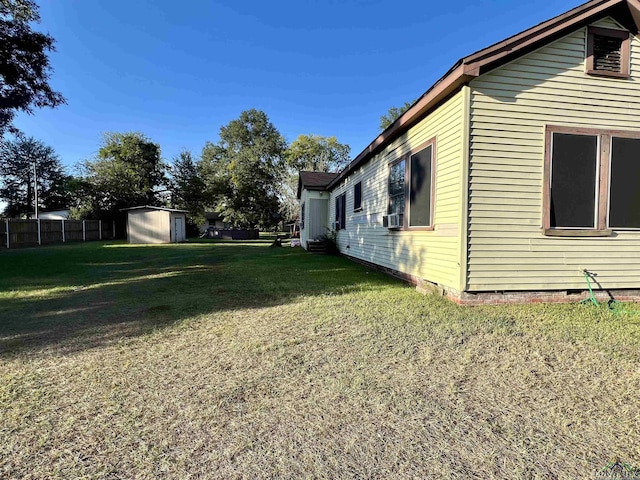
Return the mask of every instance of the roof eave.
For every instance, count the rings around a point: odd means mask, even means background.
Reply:
[[[313,191],[328,191],[328,187],[326,186],[302,186],[302,188],[298,190],[297,197],[297,199],[300,199],[301,197],[302,190]]]
[[[630,13],[636,25],[640,26],[640,1],[638,0],[628,0],[627,5],[629,8]],[[638,33],[636,32],[631,32],[634,33]]]
[[[473,71],[479,75],[508,61],[515,54],[520,56],[538,47],[541,42],[552,41],[554,37],[562,36],[569,30],[585,25],[595,17],[608,11],[629,3],[628,0],[593,0],[555,17],[463,58],[463,62],[467,67],[467,71]]]
[[[434,108],[471,80],[513,59],[539,47],[541,43],[550,41],[565,34],[569,30],[585,25],[595,17],[623,9],[629,20],[625,26],[634,34],[640,30],[640,0],[593,0],[569,11],[461,59],[412,106],[362,151],[326,188],[330,190],[358,167],[421,119]]]
[[[357,156],[327,187],[329,191],[346,176],[389,143],[407,130],[440,103],[456,92],[462,86],[477,75],[465,73],[465,65],[459,61],[414,104],[386,129]]]
[[[145,205],[143,206],[138,206],[125,208],[118,210],[121,212],[139,210],[147,209],[149,210],[166,211],[176,213],[188,213],[188,211],[187,210],[175,209],[163,207]]]

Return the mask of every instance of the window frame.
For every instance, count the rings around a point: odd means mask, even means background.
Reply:
[[[408,156],[406,154],[392,161],[388,164],[387,187],[387,215],[392,214],[391,209],[391,196],[390,186],[391,172],[392,168],[399,163],[404,162],[404,181],[403,194],[404,198],[403,203],[403,214],[402,212],[403,220],[406,216],[406,206],[408,187],[408,181],[407,164]],[[404,228],[404,221],[403,223],[403,227],[394,227],[393,230],[398,230]]]
[[[304,230],[305,222],[305,202],[303,202],[301,206],[301,213],[300,230]]]
[[[625,30],[621,30],[592,26],[587,26],[587,43],[585,69],[585,73],[596,76],[601,76],[619,78],[630,78],[630,32]],[[621,72],[613,72],[602,70],[596,70],[594,67],[594,36],[597,35],[620,39],[622,40],[621,51]]]
[[[354,186],[353,188],[354,199],[354,203],[353,212],[360,212],[363,210],[362,203],[362,181],[358,181]],[[356,199],[360,201],[356,204]],[[357,191],[359,195],[355,195]]]
[[[640,131],[634,131],[570,127],[554,125],[546,125],[545,130],[545,143],[543,185],[543,211],[542,226],[543,234],[547,236],[587,237],[610,236],[616,231],[640,231],[638,227],[616,227],[612,229],[609,224],[610,199],[611,187],[611,171],[612,159],[611,150],[613,138],[623,138],[640,139]],[[598,145],[596,163],[596,200],[594,208],[595,222],[595,228],[587,228],[551,227],[550,223],[551,217],[551,174],[553,147],[553,133],[593,136],[597,137]]]
[[[390,230],[409,231],[433,231],[434,229],[436,190],[436,137],[433,137],[428,140],[420,144],[403,155],[388,163],[387,186],[387,214],[390,214],[391,200],[391,196],[389,193],[389,181],[391,174],[391,167],[396,164],[403,161],[405,162],[404,192],[404,204],[403,223],[402,227],[390,229]],[[410,193],[411,165],[411,158],[429,147],[430,145],[432,149],[431,151],[430,200],[429,225],[423,226],[410,226],[410,204],[411,200]]]
[[[640,227],[612,227],[610,223],[611,203],[611,186],[612,176],[611,176],[613,161],[613,138],[622,138],[640,140],[640,131],[636,132],[626,131],[615,131],[611,134],[610,147],[609,174],[607,189],[607,214],[606,223],[607,227],[613,231],[619,231],[640,232]]]

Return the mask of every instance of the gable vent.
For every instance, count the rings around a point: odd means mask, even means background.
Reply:
[[[593,38],[594,70],[612,72],[622,72],[622,39],[603,35],[594,35]]]

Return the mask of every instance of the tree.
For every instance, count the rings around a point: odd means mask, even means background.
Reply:
[[[412,102],[406,102],[400,107],[391,107],[386,114],[380,117],[380,122],[379,127],[382,132],[392,124],[405,112],[412,106],[415,101]]]
[[[67,208],[69,199],[67,185],[69,178],[65,174],[59,158],[52,148],[33,138],[18,137],[14,140],[0,142],[0,198],[6,202],[5,215],[11,217],[29,216],[35,211],[34,196],[34,173],[36,174],[38,190],[38,207],[48,209]]]
[[[191,234],[196,233],[198,226],[205,222],[204,214],[207,203],[206,198],[206,189],[204,181],[201,176],[198,162],[194,160],[191,152],[185,150],[174,159],[173,163],[169,168],[170,175],[169,184],[169,190],[171,194],[171,202],[173,207],[187,210],[187,222]]]
[[[31,25],[40,21],[37,4],[32,0],[0,0],[0,138],[8,131],[17,134],[17,130],[12,124],[16,112],[21,111],[32,115],[34,108],[55,107],[66,102],[62,95],[52,89],[48,82],[52,71],[47,53],[54,50],[55,41],[51,36],[32,30]]]
[[[153,142],[143,134],[135,132],[125,133],[106,133],[96,159],[83,162],[81,166],[87,190],[85,203],[79,207],[88,216],[98,217],[105,212],[117,213],[120,209],[140,205],[157,205],[161,203],[159,197],[160,187],[166,184],[165,167],[161,160],[159,145]]]
[[[276,225],[280,219],[279,186],[285,171],[284,157],[287,144],[285,140],[264,112],[254,109],[241,112],[241,116],[220,129],[218,144],[207,143],[202,151],[201,167],[211,202],[226,221],[238,227],[247,228],[259,227],[268,228]]]
[[[300,207],[297,195],[297,190],[299,178],[299,172],[291,170],[290,168],[282,182],[280,187],[281,207],[281,214],[284,221],[287,222],[297,221],[299,219],[300,211]]]
[[[312,134],[306,135],[302,134],[288,147],[286,157],[288,169],[280,191],[283,217],[288,221],[296,219],[299,214],[299,207],[297,197],[298,174],[300,170],[328,172],[338,172],[348,165],[350,158],[350,149],[349,145],[339,143],[335,136],[327,137]]]
[[[287,150],[286,156],[288,165],[298,171],[303,170],[327,172],[337,172],[344,168],[349,162],[350,148],[348,145],[339,143],[335,136],[329,137],[325,137],[313,134],[307,135],[302,134],[291,144]]]
[[[100,209],[93,187],[90,182],[81,176],[70,176],[66,184],[66,189],[69,196],[70,218],[79,220],[83,219],[98,218]]]

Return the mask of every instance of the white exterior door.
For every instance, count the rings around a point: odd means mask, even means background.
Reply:
[[[185,230],[184,219],[181,217],[174,217],[174,235],[173,242],[180,242],[185,240]]]

